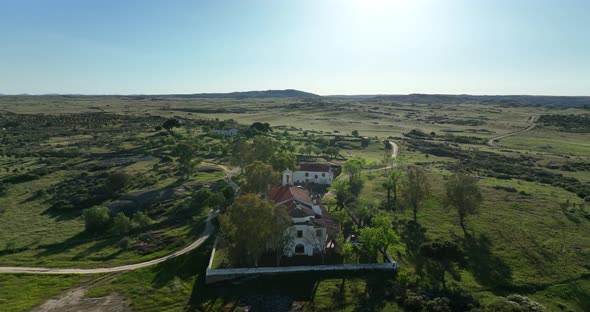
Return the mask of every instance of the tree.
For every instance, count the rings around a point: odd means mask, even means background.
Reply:
[[[464,222],[466,216],[477,213],[479,207],[483,199],[478,185],[477,184],[477,179],[468,175],[461,173],[456,173],[449,177],[446,183],[446,191],[445,206],[454,208],[457,210],[459,217],[460,225],[464,233],[467,234]]]
[[[259,132],[263,133],[272,132],[272,130],[269,123],[254,122],[249,128],[251,131],[255,132]]]
[[[273,139],[269,137],[265,136],[256,136],[253,140],[252,147],[251,145],[252,160],[256,160],[264,162],[269,164],[269,161],[276,151],[278,146],[277,142]]]
[[[252,152],[248,143],[243,140],[239,139],[234,141],[231,148],[232,155],[231,160],[233,164],[240,166],[242,174],[246,165],[251,161],[252,157]]]
[[[179,169],[182,173],[184,179],[188,179],[192,174],[195,168],[203,159],[195,157],[198,149],[198,144],[190,142],[192,143],[181,143],[177,144],[173,152],[174,155],[178,157],[177,159],[179,167]]]
[[[117,213],[113,219],[112,232],[118,235],[120,235],[125,234],[129,232],[131,227],[131,221],[124,213],[120,212],[118,213]]]
[[[254,194],[245,194],[236,198],[234,202],[228,209],[226,213],[219,216],[220,228],[224,238],[228,243],[230,259],[234,264],[257,265],[260,257],[267,249],[267,244],[272,234],[273,227],[271,225],[274,220],[273,212],[274,208],[270,202],[263,200]]]
[[[380,214],[371,219],[371,226],[362,228],[359,235],[359,239],[363,244],[363,246],[369,255],[376,257],[380,250],[384,250],[386,251],[389,246],[394,244],[399,241],[399,237],[392,228],[392,221],[390,217],[384,214]]]
[[[83,215],[85,226],[86,231],[92,233],[102,232],[106,230],[110,222],[110,212],[108,208],[104,207],[94,207],[84,210]]]
[[[269,187],[274,184],[278,179],[278,173],[273,170],[272,166],[264,163],[260,161],[254,161],[254,162],[247,166],[246,165],[245,178],[246,183],[245,190],[250,192],[257,193],[263,193],[269,190]]]
[[[173,128],[178,127],[182,126],[181,125],[179,121],[176,119],[172,118],[167,120],[162,124],[162,128],[163,128],[170,132]]]
[[[125,188],[129,183],[131,179],[131,176],[124,172],[117,171],[117,172],[110,173],[106,181],[105,182],[105,187],[108,193],[111,194],[115,194],[119,192]]]
[[[344,172],[348,175],[349,181],[350,190],[352,194],[358,195],[362,188],[362,184],[361,174],[363,166],[363,162],[358,159],[350,159],[343,163],[343,168]]]
[[[413,165],[406,166],[405,175],[402,185],[402,194],[404,202],[413,209],[413,217],[415,222],[417,222],[417,213],[419,208],[430,193],[430,185],[424,171],[420,168]]]
[[[353,130],[351,134],[353,135],[351,136],[358,137],[359,135],[359,131],[357,130]]]
[[[360,160],[356,159],[350,159],[345,162],[344,161],[343,167],[344,173],[348,175],[349,179],[349,184],[352,185],[354,180],[356,179],[360,179],[360,176],[362,167],[362,163]]]
[[[339,150],[338,148],[334,146],[329,146],[331,147],[327,147],[324,151],[326,155],[327,155],[331,158],[336,158],[339,154]]]
[[[397,167],[392,170],[387,177],[386,181],[381,185],[386,189],[387,193],[387,208],[395,211],[397,206],[397,188],[398,184],[402,178],[403,174],[402,170]],[[393,201],[391,195],[393,192]]]
[[[286,210],[281,207],[273,208],[273,221],[270,225],[270,231],[269,244],[270,248],[274,251],[275,256],[276,266],[280,266],[280,261],[284,253],[286,248],[291,245],[293,237],[288,230],[291,225],[291,218]]]
[[[462,251],[457,244],[451,241],[439,239],[433,241],[427,242],[420,246],[420,254],[430,260],[436,277],[442,284],[446,290],[446,285],[445,276],[446,272],[453,269],[456,263],[460,263],[465,259]]]
[[[346,204],[350,203],[353,199],[353,195],[350,192],[350,186],[343,181],[339,180],[335,180],[332,184],[330,191],[334,194],[336,201],[336,209],[338,210],[344,208]]]
[[[280,153],[276,153],[270,158],[270,162],[274,170],[281,172],[285,170],[286,169],[290,169],[294,170],[296,167],[296,161],[294,156],[295,155],[282,152]]]

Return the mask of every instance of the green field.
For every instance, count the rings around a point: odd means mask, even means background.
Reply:
[[[382,166],[385,153],[383,140],[392,140],[400,146],[399,164],[418,164],[427,171],[433,192],[417,215],[425,234],[425,239],[445,238],[456,242],[466,251],[466,265],[447,278],[453,291],[465,291],[483,306],[509,294],[522,294],[544,305],[548,311],[590,311],[590,209],[583,196],[590,187],[590,171],[584,166],[590,162],[590,134],[566,132],[538,124],[536,129],[503,139],[491,147],[481,142],[528,127],[530,117],[546,114],[583,114],[585,110],[487,104],[407,103],[386,100],[312,99],[204,99],[163,97],[15,97],[0,97],[1,122],[18,120],[19,126],[6,128],[0,142],[0,177],[4,191],[0,199],[0,266],[105,267],[151,260],[182,248],[200,235],[207,210],[194,211],[190,199],[202,187],[213,187],[233,165],[229,140],[208,134],[204,128],[231,118],[245,128],[254,122],[267,122],[276,130],[270,135],[284,146],[291,146],[300,157],[299,149],[321,136],[340,145],[336,164],[347,158],[361,158],[368,169]],[[73,276],[0,275],[0,310],[24,311],[77,285],[87,285],[89,298],[121,294],[136,311],[226,310],[249,305],[258,297],[288,302],[307,311],[403,311],[392,293],[400,279],[392,277],[360,276],[296,276],[266,280],[268,287],[255,288],[250,284],[214,287],[204,286],[204,274],[212,241],[197,250],[154,267],[118,274],[94,284],[95,275],[83,280]],[[173,190],[174,196],[143,203],[134,208],[146,212],[153,222],[147,227],[135,227],[124,236],[107,231],[96,235],[84,231],[83,209],[127,199],[142,200],[142,192]],[[467,218],[468,237],[463,236],[456,213],[442,207],[444,177],[455,169],[482,166],[476,171],[484,198],[479,214]],[[204,159],[188,179],[181,180],[173,148],[177,143],[190,141],[197,136],[201,146],[196,155]],[[389,249],[400,264],[402,278],[419,278],[424,284],[431,276],[422,270],[405,240]],[[360,199],[381,203],[385,198],[383,171],[364,172]],[[121,191],[107,198],[94,198],[106,177],[116,172],[125,172],[131,179]],[[172,116],[182,121],[183,126],[168,132],[153,129]],[[60,199],[79,198],[72,208],[55,208]],[[372,139],[368,147],[362,147],[359,138],[351,136],[353,129]],[[409,208],[395,214],[398,223],[412,218]],[[416,128],[427,136],[417,139],[406,135]],[[126,236],[132,247],[122,248],[121,241]],[[470,137],[470,143],[451,141]],[[44,285],[46,292],[40,292],[37,285]],[[496,168],[495,164],[514,167]]]

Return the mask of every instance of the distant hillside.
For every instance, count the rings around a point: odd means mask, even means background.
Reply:
[[[519,95],[453,95],[431,94],[411,94],[409,95],[379,95],[370,99],[375,100],[390,100],[404,102],[410,102],[428,104],[461,104],[466,103],[497,104],[511,106],[543,106],[566,107],[577,107],[590,106],[590,96],[541,96]]]
[[[179,94],[173,95],[177,97],[190,98],[289,98],[293,97],[314,98],[320,97],[319,95],[302,91],[291,89],[287,89],[285,90],[277,90],[255,91],[240,92],[222,93],[210,93],[188,94]]]

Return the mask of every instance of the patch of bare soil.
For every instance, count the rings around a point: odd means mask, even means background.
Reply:
[[[118,294],[112,294],[104,297],[92,298],[85,297],[86,293],[86,289],[83,287],[80,287],[66,291],[57,298],[48,300],[40,306],[30,311],[33,312],[72,312],[76,311],[97,312],[131,312],[132,310],[126,300]]]

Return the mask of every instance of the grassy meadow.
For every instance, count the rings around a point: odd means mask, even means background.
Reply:
[[[0,98],[0,111],[4,121],[19,121],[18,127],[5,127],[0,146],[0,179],[4,187],[0,202],[0,266],[99,267],[141,262],[168,254],[191,242],[201,231],[207,211],[192,211],[189,197],[198,189],[220,183],[231,163],[223,152],[224,139],[205,135],[202,124],[231,119],[247,127],[254,122],[268,122],[275,130],[274,135],[286,131],[297,151],[311,137],[342,138],[341,158],[364,158],[368,167],[380,167],[386,153],[382,141],[389,138],[400,146],[399,164],[418,164],[427,170],[433,192],[417,215],[425,239],[447,238],[462,246],[467,258],[466,265],[447,275],[451,289],[466,291],[484,305],[511,294],[521,294],[544,305],[548,311],[590,311],[590,207],[578,193],[590,184],[590,170],[584,164],[590,163],[590,134],[566,132],[538,123],[533,130],[503,139],[489,147],[484,141],[528,127],[531,116],[588,113],[582,108],[562,108],[515,106],[479,103],[463,104],[404,102],[384,100],[272,98],[236,99],[200,99],[165,96],[112,97],[80,96],[4,96]],[[231,311],[239,306],[266,307],[259,298],[312,311],[404,311],[388,290],[403,277],[430,278],[415,254],[416,243],[403,239],[388,250],[400,264],[399,278],[368,275],[332,276],[289,276],[267,280],[205,287],[204,276],[212,241],[186,255],[149,268],[118,274],[99,284],[88,283],[88,297],[100,297],[115,293],[122,295],[135,311]],[[59,208],[60,199],[74,198],[83,197],[72,205],[107,206],[119,200],[134,199],[153,222],[149,226],[133,228],[126,236],[131,247],[121,248],[121,236],[110,233],[91,234],[84,231],[83,209]],[[0,311],[25,311],[70,288],[86,284],[89,280],[73,276],[0,275]],[[443,207],[444,177],[459,167],[483,165],[477,173],[484,200],[478,214],[467,218],[468,237],[463,235],[455,212]],[[203,144],[198,156],[204,159],[189,179],[181,182],[172,155],[172,145],[197,135]],[[121,192],[108,198],[95,198],[83,189],[100,187],[106,175],[124,171],[131,179]],[[363,174],[364,185],[359,198],[381,202],[385,197],[383,170]],[[484,158],[517,166],[531,175],[500,172],[477,161]],[[170,132],[153,130],[168,118],[179,118],[184,126]],[[396,218],[396,231],[403,235],[403,222],[412,218],[410,209],[389,213]],[[142,198],[154,190],[170,190],[175,197],[147,202]],[[365,149],[351,134],[354,129],[372,141]],[[415,128],[426,135],[417,139],[406,135]],[[546,179],[562,179],[556,184]],[[457,156],[457,150],[470,156]],[[469,143],[457,140],[469,137]]]

